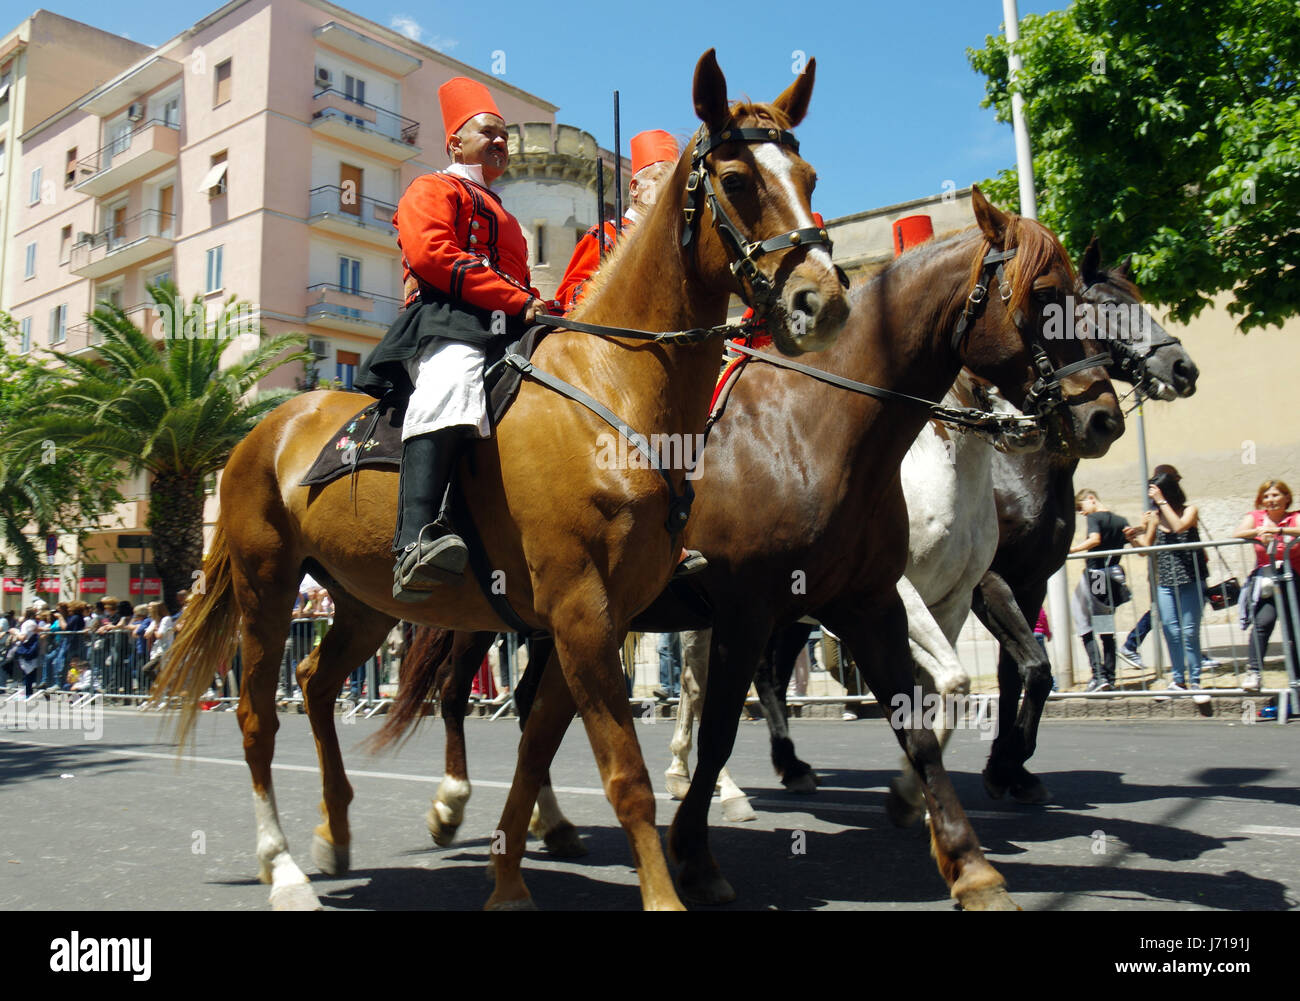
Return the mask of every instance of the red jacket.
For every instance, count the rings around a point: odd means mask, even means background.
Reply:
[[[600,245],[597,234],[598,227],[593,225],[577,243],[555,296],[555,301],[565,315],[571,312],[585,292],[587,283],[601,265]],[[612,253],[619,233],[613,220],[607,220],[605,224],[604,236],[605,254]],[[634,224],[625,216],[622,224],[625,231]]]
[[[541,297],[531,286],[526,239],[516,219],[502,207],[499,197],[489,190],[448,173],[425,173],[413,181],[401,198],[393,219],[402,251],[407,305],[419,297],[413,274],[444,293],[484,310],[501,310],[511,317],[522,317],[532,299]]]

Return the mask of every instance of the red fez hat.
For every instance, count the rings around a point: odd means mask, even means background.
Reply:
[[[642,169],[653,164],[666,161],[675,163],[679,156],[678,144],[669,133],[662,130],[650,130],[639,133],[632,138],[631,143],[632,175],[634,176]]]
[[[451,137],[470,119],[480,114],[490,113],[504,119],[487,87],[477,81],[463,77],[455,77],[440,86],[438,92],[445,132],[445,141],[449,143]]]

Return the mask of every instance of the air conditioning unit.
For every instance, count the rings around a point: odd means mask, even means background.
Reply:
[[[330,349],[330,343],[327,339],[321,338],[310,338],[308,342],[308,349],[318,358],[324,358],[328,357]]]
[[[132,103],[129,107],[127,116],[129,121],[133,122],[137,122],[143,119],[144,115],[144,106],[140,103]]]
[[[323,67],[317,66],[315,69],[315,80],[317,85],[323,88],[328,88],[332,86],[332,74],[330,70]]]
[[[78,232],[75,243],[82,244],[91,243],[94,238],[94,234],[87,232]]]

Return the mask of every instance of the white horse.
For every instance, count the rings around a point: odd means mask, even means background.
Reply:
[[[975,434],[955,432],[936,420],[926,424],[906,455],[899,470],[910,521],[908,566],[897,588],[907,610],[910,646],[922,690],[940,695],[933,723],[936,735],[945,747],[955,721],[949,718],[954,696],[969,693],[969,678],[957,658],[955,641],[971,610],[971,594],[994,560],[999,534],[992,478],[993,450],[1026,451],[1042,447],[1041,433],[1035,430],[999,436],[995,447]],[[671,745],[672,761],[666,773],[668,792],[679,800],[690,786],[688,764],[694,721],[698,718],[707,681],[708,633],[695,656],[683,656],[682,695]],[[985,382],[964,368],[942,403],[950,407],[970,407],[1007,416],[1023,416]],[[725,819],[734,821],[754,819],[755,814],[741,791],[724,767],[719,782]],[[904,774],[890,785],[913,808],[922,801],[919,783],[904,758]],[[813,792],[815,775],[788,787],[794,792]]]

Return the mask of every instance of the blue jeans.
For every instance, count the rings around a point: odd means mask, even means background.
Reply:
[[[682,653],[680,633],[664,633],[659,635],[658,648],[660,675],[660,687],[675,698],[680,696],[680,682],[682,667]]]
[[[1191,684],[1199,684],[1202,660],[1199,632],[1203,606],[1203,601],[1198,583],[1194,581],[1177,587],[1158,586],[1157,601],[1162,627],[1170,654],[1173,682],[1184,685],[1185,668]]]

